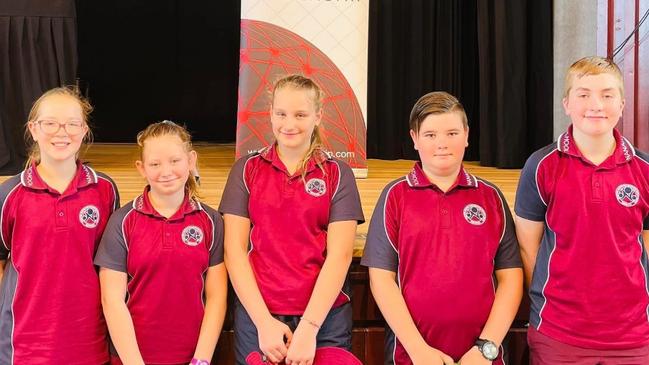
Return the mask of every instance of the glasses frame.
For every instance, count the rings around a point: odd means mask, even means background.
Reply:
[[[87,127],[86,123],[81,122],[81,128],[79,132],[75,133],[71,133],[68,127],[71,123],[67,122],[68,123],[61,123],[57,121],[51,120],[38,120],[33,123],[38,124],[40,129],[44,134],[49,135],[55,135],[59,132],[62,127],[66,133],[70,136],[76,136],[80,135],[84,133]],[[58,125],[57,129],[53,132],[48,132],[44,130],[42,123],[45,122],[50,122],[55,123]]]

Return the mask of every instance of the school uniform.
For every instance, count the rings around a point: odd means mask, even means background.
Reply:
[[[530,325],[542,335],[568,345],[595,350],[623,350],[644,347],[649,356],[649,283],[647,254],[642,243],[642,231],[649,229],[649,156],[635,149],[617,130],[613,131],[616,144],[613,154],[597,167],[586,159],[575,144],[571,126],[555,143],[539,150],[530,157],[523,168],[518,188],[515,210],[517,215],[526,219],[545,223],[545,229],[538,253],[530,290],[531,308]]]
[[[144,361],[149,364],[189,363],[194,354],[204,313],[204,285],[208,268],[223,263],[223,225],[221,216],[212,208],[186,196],[178,211],[168,219],[156,212],[149,199],[147,186],[143,194],[114,213],[109,222],[96,255],[95,264],[104,268],[126,273],[128,277],[126,303],[133,322],[138,346]],[[116,353],[111,345],[111,353]]]
[[[318,276],[326,258],[327,232],[328,225],[333,222],[354,220],[360,223],[364,221],[360,200],[352,170],[342,162],[331,158],[323,151],[317,151],[306,165],[306,175],[303,180],[301,172],[291,175],[279,158],[275,144],[258,153],[252,154],[237,161],[230,172],[219,209],[222,214],[232,214],[250,219],[251,226],[248,258],[264,301],[270,312],[291,326],[296,326],[309,301]],[[351,344],[351,312],[349,287],[346,283],[333,304],[332,311],[322,325],[318,338],[318,346],[334,346],[350,348]],[[237,300],[235,311],[235,348],[238,364],[245,364],[245,357],[251,352],[259,349],[256,328],[241,305]],[[329,327],[333,329],[330,335],[325,336]]]
[[[418,161],[409,174],[388,184],[384,189],[378,201],[369,227],[368,236],[361,264],[397,273],[397,283],[419,332],[428,344],[452,357],[457,361],[474,346],[487,320],[495,298],[495,270],[522,267],[510,210],[501,193],[495,186],[470,174],[462,168],[450,189],[446,193],[429,181]],[[401,343],[390,330],[386,346],[386,364],[413,364]],[[502,364],[502,349],[494,364]]]
[[[102,233],[110,215],[119,205],[119,195],[112,179],[78,162],[75,176],[63,193],[54,190],[41,179],[34,163],[21,173],[7,180],[0,187],[0,260],[8,260],[0,290],[0,364],[77,364],[82,365],[103,364],[108,361],[106,329],[101,306],[99,282],[93,258]]]

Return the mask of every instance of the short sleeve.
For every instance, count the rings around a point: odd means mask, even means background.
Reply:
[[[392,183],[385,187],[376,205],[371,219],[361,264],[368,267],[384,269],[394,272],[398,272],[398,254],[395,245],[398,234],[398,226],[396,216],[396,205],[391,194],[396,183]]]
[[[228,179],[225,186],[219,207],[219,211],[222,214],[230,214],[247,218],[249,218],[248,206],[250,194],[245,181],[246,165],[250,160],[250,156],[247,156],[236,161],[229,173]]]
[[[643,230],[649,230],[649,215],[644,219],[643,226]]]
[[[111,188],[111,198],[112,196],[111,212],[113,212],[119,209],[120,207],[120,198],[118,189],[116,184],[112,178],[105,174],[100,172],[97,172],[98,177],[103,179],[105,180],[110,184]]]
[[[503,221],[504,219],[504,231],[496,253],[495,262],[495,270],[511,268],[522,268],[522,261],[520,255],[519,245],[515,231],[514,221],[513,220],[510,209],[501,191],[495,188],[499,196],[504,214]]]
[[[339,169],[339,180],[334,194],[332,199],[329,218],[329,222],[355,220],[360,224],[365,222],[359,194],[353,172],[348,165],[340,161],[334,160]]]
[[[10,252],[10,233],[12,230],[13,222],[13,218],[9,212],[10,198],[11,200],[12,193],[16,191],[18,184],[20,184],[20,176],[17,175],[7,180],[0,185],[0,260],[7,260]]]
[[[545,154],[542,153],[545,149],[536,152],[528,158],[522,170],[516,194],[515,211],[519,217],[533,221],[541,222],[545,220],[545,216],[547,207],[540,194],[540,190],[537,181],[537,170]]]
[[[224,262],[224,225],[222,216],[215,210],[208,207],[206,211],[213,225],[213,234],[212,243],[209,249],[209,266],[215,266]]]
[[[126,238],[126,232],[123,231],[123,223],[129,215],[134,211],[130,204],[115,212],[110,218],[102,236],[94,261],[95,265],[122,272],[127,272],[127,266],[128,252]]]

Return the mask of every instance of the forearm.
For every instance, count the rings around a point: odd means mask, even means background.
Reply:
[[[105,317],[113,345],[117,351],[121,360],[124,365],[145,365],[138,347],[132,319],[125,302],[121,299],[117,298],[103,300],[102,303]]]
[[[308,304],[303,315],[307,319],[321,326],[339,294],[347,276],[348,270],[351,263],[352,255],[351,250],[347,253],[336,255],[328,255],[319,274]]]
[[[498,286],[495,295],[495,299],[487,321],[479,337],[490,340],[500,345],[505,337],[517,313],[523,294],[523,273],[521,269],[514,268],[510,269],[497,270],[496,274],[498,279]]]
[[[545,226],[544,222],[540,222],[532,221],[515,216],[515,224],[516,234],[519,244],[524,273],[524,279],[526,287],[530,288],[531,283],[538,253],[541,243]]]
[[[1,285],[4,274],[4,271],[6,267],[7,260],[0,260],[0,283]]]
[[[200,359],[210,360],[212,357],[222,329],[227,303],[225,294],[222,298],[214,297],[206,299],[205,312],[201,326],[199,338],[194,355],[195,358]]]
[[[386,321],[396,336],[409,354],[415,353],[416,349],[428,345],[417,328],[410,314],[402,294],[394,278],[385,277],[371,272],[381,269],[370,269],[370,285],[373,296]]]

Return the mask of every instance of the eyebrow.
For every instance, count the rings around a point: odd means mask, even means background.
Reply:
[[[583,87],[579,87],[575,89],[578,91],[592,91],[591,89]],[[605,92],[616,90],[615,89],[614,87],[613,87],[608,87],[610,88],[605,88],[600,91]]]

